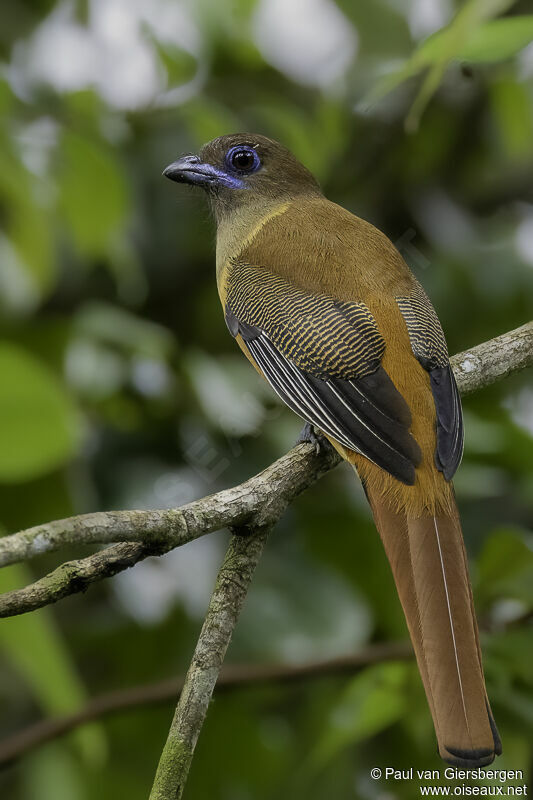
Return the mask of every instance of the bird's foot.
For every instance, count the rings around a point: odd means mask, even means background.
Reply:
[[[305,443],[309,443],[313,445],[317,454],[322,450],[326,449],[331,446],[326,438],[321,433],[317,432],[312,424],[306,422],[297,439],[295,444]]]

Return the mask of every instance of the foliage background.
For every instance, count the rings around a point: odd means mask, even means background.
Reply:
[[[226,332],[214,285],[212,225],[202,198],[161,179],[163,166],[214,136],[238,130],[259,131],[284,141],[318,175],[328,196],[384,229],[400,248],[434,301],[454,353],[531,319],[533,280],[533,30],[527,2],[428,0],[136,0],[3,0],[0,34],[0,443],[0,520],[5,532],[93,509],[174,506],[240,481],[272,461],[292,444],[301,426],[247,367]],[[213,702],[187,789],[189,799],[238,800],[410,797],[413,785],[372,782],[371,766],[438,768],[431,722],[415,665],[393,663],[369,668],[356,675],[223,694]],[[186,668],[222,552],[225,536],[217,533],[33,615],[1,622],[0,728],[5,736],[40,716],[73,708],[100,692],[168,677]],[[230,661],[297,662],[349,653],[366,643],[402,639],[407,635],[389,571],[364,499],[349,470],[339,468],[291,508],[270,542],[229,653]],[[456,481],[483,635],[488,688],[506,748],[498,767],[531,771],[533,755],[533,638],[531,627],[504,625],[533,607],[533,392],[524,373],[466,400],[466,453]],[[130,711],[42,748],[0,774],[0,793],[11,800],[146,798],[170,719],[171,707]],[[13,588],[58,563],[53,555],[0,574],[0,589]]]

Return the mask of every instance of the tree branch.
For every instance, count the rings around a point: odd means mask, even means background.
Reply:
[[[255,570],[270,531],[270,526],[256,528],[251,532],[234,532],[219,573],[193,657],[187,673],[164,749],[161,756],[149,800],[179,800],[182,796],[197,740],[205,718],[223,660]]]
[[[184,682],[184,675],[151,684],[108,692],[95,697],[83,708],[74,713],[43,719],[0,741],[0,766],[6,765],[23,756],[32,749],[66,734],[78,727],[108,715],[135,710],[140,707],[164,704],[174,700],[181,693]],[[352,654],[338,658],[314,661],[295,665],[235,664],[222,667],[216,685],[216,693],[270,683],[288,685],[296,682],[346,674],[351,675],[365,667],[384,662],[410,659],[413,655],[411,644],[407,641],[369,645]]]
[[[451,358],[451,362],[461,395],[466,395],[483,388],[504,378],[514,372],[533,366],[533,320],[522,326],[458,354]]]
[[[130,567],[150,555],[161,554],[165,549],[157,550],[152,546],[139,543],[121,543],[92,555],[87,558],[65,562],[42,578],[23,588],[0,594],[0,618],[22,614],[56,602],[66,596],[85,591],[91,583],[116,574]]]
[[[240,485],[194,502],[179,509],[147,511],[98,512],[47,523],[0,539],[0,566],[16,563],[42,553],[55,551],[67,544],[105,544],[119,542],[94,555],[67,563],[29,586],[0,596],[0,617],[24,613],[54,602],[70,594],[84,590],[92,583],[126,569],[150,555],[159,555],[203,535],[231,525],[275,524],[289,503],[323,474],[340,462],[339,456],[330,448],[324,447],[318,454],[310,444],[300,444],[259,474]],[[468,394],[533,364],[533,321],[523,326],[454,356],[451,360],[461,394]]]
[[[55,602],[71,594],[85,590],[90,584],[123,571],[149,556],[160,555],[213,531],[237,525],[273,525],[280,518],[288,504],[299,494],[340,461],[340,457],[326,443],[318,453],[313,445],[304,443],[298,445],[259,474],[241,484],[174,510],[101,512],[78,516],[41,525],[0,539],[0,566],[19,562],[43,552],[55,551],[65,544],[79,543],[92,544],[125,540],[88,557],[64,563],[51,573],[23,588],[0,595],[0,618],[28,612]]]
[[[248,523],[257,517],[259,524],[280,518],[288,503],[340,460],[334,452],[326,448],[319,454],[307,443],[294,448],[260,473],[241,484],[176,509],[116,511],[90,513],[42,524],[20,532],[0,538],[0,567],[27,560],[37,555],[56,551],[67,544],[106,544],[120,542],[140,542],[155,552],[163,552],[191,541],[198,537],[222,528]]]

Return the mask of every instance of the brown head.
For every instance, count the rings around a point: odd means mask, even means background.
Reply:
[[[315,178],[295,157],[289,150],[276,141],[257,134],[243,133],[223,136],[213,140],[202,147],[198,155],[185,155],[167,167],[163,174],[172,180],[200,187],[206,191],[218,219],[235,209],[253,203],[281,202],[302,194],[320,194],[320,188]]]

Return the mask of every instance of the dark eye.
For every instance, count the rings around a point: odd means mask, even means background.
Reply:
[[[256,171],[261,165],[260,159],[257,153],[252,147],[246,146],[237,146],[231,148],[228,152],[226,158],[226,162],[229,167],[237,172],[246,173],[250,173]]]

